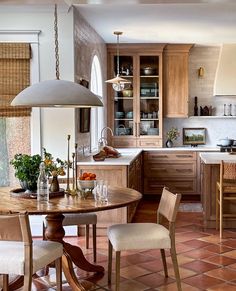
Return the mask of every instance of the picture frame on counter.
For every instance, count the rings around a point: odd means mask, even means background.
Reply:
[[[183,145],[192,145],[190,146],[204,145],[206,142],[206,128],[183,128]]]

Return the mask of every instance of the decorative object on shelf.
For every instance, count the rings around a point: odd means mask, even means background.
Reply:
[[[196,96],[195,95],[194,102],[194,116],[198,116],[198,104],[197,106],[198,99],[197,101],[198,97]]]
[[[198,76],[199,78],[203,78],[205,73],[205,71],[203,67],[199,67],[198,72]]]
[[[169,139],[166,141],[166,147],[168,148],[172,148],[173,146],[173,141]]]
[[[166,147],[172,147],[173,145],[173,140],[176,140],[178,138],[180,134],[177,128],[176,127],[173,127],[167,132],[166,137],[167,135]]]
[[[200,106],[200,116],[212,116],[212,106],[203,106],[205,107]]]
[[[183,128],[183,144],[185,145],[189,145],[194,146],[201,145],[205,144],[206,140],[206,129],[204,128]]]
[[[117,91],[121,91],[125,89],[126,84],[128,84],[132,82],[128,80],[120,77],[119,70],[120,72],[119,55],[119,38],[121,34],[122,36],[122,32],[119,31],[115,31],[114,33],[117,37],[117,76],[115,78],[107,80],[104,82],[111,83],[114,90]]]
[[[33,85],[26,88],[22,91],[15,97],[11,103],[12,106],[44,107],[91,107],[104,106],[98,96],[94,94],[89,90],[83,86],[72,81],[60,80],[59,67],[58,31],[57,10],[57,6],[55,3],[54,18],[55,46],[56,72],[56,80],[49,80],[43,81]]]

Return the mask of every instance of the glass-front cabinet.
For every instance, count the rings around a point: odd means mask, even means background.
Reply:
[[[126,84],[124,90],[120,91],[115,91],[111,84],[107,84],[108,90],[108,124],[113,130],[114,134],[110,143],[115,147],[162,147],[162,52],[164,46],[160,45],[145,45],[131,44],[129,45],[120,45],[119,54],[119,76],[131,82]],[[108,78],[112,78],[116,76],[117,72],[117,62],[116,47],[113,45],[108,45]]]

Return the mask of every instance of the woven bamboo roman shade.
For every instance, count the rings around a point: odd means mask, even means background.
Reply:
[[[27,107],[19,107],[10,105],[11,102],[17,94],[30,85],[30,61],[31,55],[30,44],[26,43],[0,43],[0,117],[8,117],[25,116],[29,116],[31,112],[31,108]]]

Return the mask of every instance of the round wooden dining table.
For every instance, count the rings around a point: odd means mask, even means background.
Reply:
[[[99,265],[88,262],[79,246],[72,245],[64,241],[65,232],[62,223],[65,213],[80,213],[95,212],[118,208],[127,206],[140,200],[142,196],[139,192],[130,188],[118,187],[108,187],[108,202],[104,203],[98,203],[92,198],[83,199],[76,195],[69,195],[65,194],[64,196],[51,198],[47,204],[39,204],[36,199],[23,198],[16,195],[12,195],[11,189],[7,187],[1,187],[0,192],[1,199],[0,206],[0,214],[26,212],[31,215],[46,215],[47,223],[47,228],[45,234],[46,238],[49,240],[57,241],[62,243],[64,247],[64,254],[62,260],[63,271],[68,282],[72,289],[77,291],[90,290],[91,284],[86,281],[80,282],[75,275],[72,262],[78,267],[88,272],[104,273],[104,267]],[[18,283],[13,281],[10,290],[13,290],[19,287]]]

